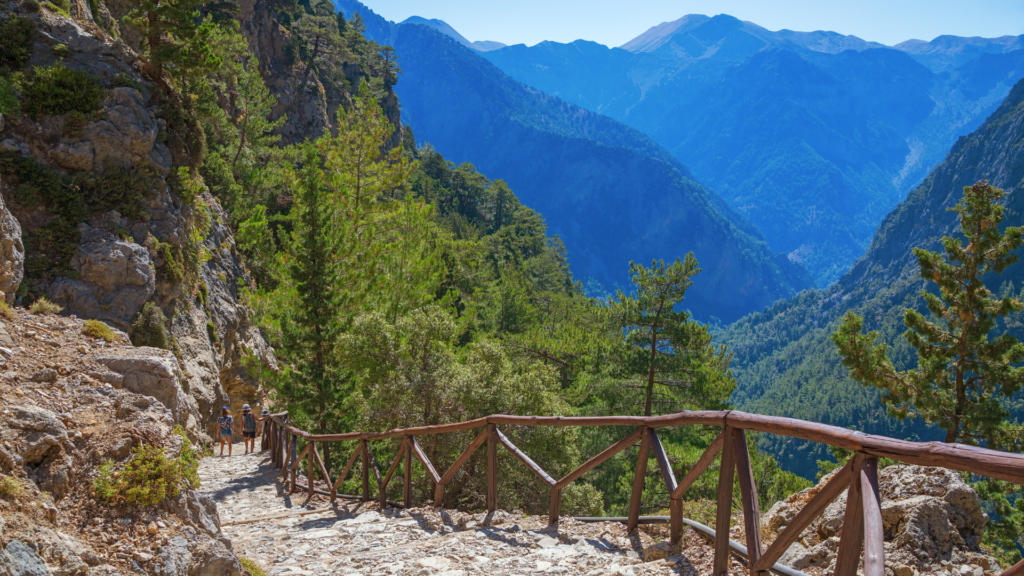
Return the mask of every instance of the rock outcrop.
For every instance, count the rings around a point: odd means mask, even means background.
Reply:
[[[18,221],[8,210],[4,203],[2,195],[0,195],[0,298],[10,304],[14,302],[15,292],[20,284],[24,275],[24,269],[25,251],[22,240],[22,229]]]
[[[982,509],[978,495],[955,471],[931,467],[898,465],[884,468],[879,472],[879,485],[885,534],[885,564],[890,571],[902,566],[926,572],[941,572],[949,566],[976,568],[983,570],[997,569],[998,562],[984,554],[979,545],[988,518]],[[830,504],[783,556],[781,562],[798,569],[813,567],[833,570],[846,506],[845,493]],[[762,520],[762,526],[771,534],[778,535],[832,475],[828,475],[818,484],[775,504]]]

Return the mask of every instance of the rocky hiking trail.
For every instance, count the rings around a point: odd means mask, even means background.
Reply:
[[[325,574],[372,575],[436,575],[457,576],[470,574],[513,575],[519,574],[656,575],[678,574],[690,576],[710,573],[713,552],[699,536],[689,532],[681,554],[670,556],[665,537],[658,534],[661,527],[649,527],[629,536],[621,523],[583,523],[564,517],[556,528],[547,526],[546,517],[496,511],[489,520],[483,515],[427,507],[405,510],[394,508],[379,509],[378,503],[339,498],[333,506],[325,496],[316,495],[309,501],[306,492],[287,494],[279,471],[274,469],[266,452],[245,455],[243,444],[235,444],[232,456],[205,457],[200,464],[201,491],[217,503],[222,529],[238,555],[253,560],[273,576]]]

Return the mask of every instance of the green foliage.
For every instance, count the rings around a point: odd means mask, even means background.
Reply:
[[[41,4],[42,7],[44,7],[53,12],[61,15],[67,18],[70,18],[70,16],[66,10],[60,6],[51,2],[44,0]]]
[[[44,297],[40,297],[31,304],[29,308],[30,313],[38,315],[49,315],[58,314],[63,308]]]
[[[93,482],[93,487],[94,493],[98,499],[110,502],[116,498],[118,491],[118,484],[116,476],[115,464],[112,460],[107,459],[97,468],[97,475]]]
[[[599,490],[589,483],[577,481],[565,487],[562,492],[561,508],[562,514],[583,517],[599,517],[605,515],[603,496]]]
[[[71,54],[70,48],[65,44],[61,44],[59,43],[54,45],[52,49],[54,53],[54,55],[61,59],[68,58]]]
[[[158,243],[157,247],[157,251],[161,258],[162,264],[158,267],[158,271],[163,279],[175,284],[182,282],[184,278],[184,271],[182,262],[183,258],[181,249],[168,243]]]
[[[16,117],[21,115],[21,104],[14,86],[9,77],[4,76],[0,76],[0,113],[7,117]]]
[[[107,342],[113,342],[118,341],[118,337],[113,332],[111,328],[106,324],[97,320],[85,320],[82,331],[83,334],[91,337],[105,340]]]
[[[887,355],[885,344],[875,344],[877,331],[862,335],[863,319],[850,311],[832,339],[855,380],[882,390],[881,400],[896,418],[917,417],[946,431],[946,442],[983,443],[990,447],[1017,450],[1021,448],[1020,426],[1011,422],[1007,404],[1024,383],[1024,367],[1015,366],[1024,361],[1024,345],[1009,333],[991,337],[1000,319],[1024,309],[1024,304],[1014,298],[995,298],[982,279],[987,274],[999,274],[1020,258],[1012,252],[1024,244],[1024,229],[1010,227],[1000,232],[999,225],[1003,217],[1003,191],[981,182],[964,189],[964,198],[952,209],[960,215],[961,229],[968,242],[966,247],[959,238],[943,237],[945,256],[922,249],[914,249],[923,279],[936,285],[939,293],[921,292],[933,321],[914,309],[906,310],[904,321],[909,330],[903,335],[918,354],[918,368],[899,372]]]
[[[114,210],[131,219],[144,220],[148,218],[142,202],[153,195],[160,178],[154,166],[146,161],[130,165],[123,165],[108,161],[105,165],[103,171],[97,175],[87,175],[82,183],[90,210],[99,213]]]
[[[211,321],[206,321],[206,327],[209,339],[211,343],[217,343],[217,334],[215,324]]]
[[[200,0],[173,0],[167,1],[143,0],[134,4],[132,10],[123,17],[124,22],[138,28],[141,33],[147,72],[157,81],[162,82],[166,67],[177,79],[192,74],[202,74],[216,69],[220,64],[211,41],[219,26],[211,19],[202,19],[199,12]]]
[[[67,68],[60,63],[44,67],[37,67],[25,74],[20,86],[25,113],[35,119],[48,114],[65,114],[73,111],[87,113],[97,108],[104,95],[104,90],[96,79],[83,71]]]
[[[630,272],[636,291],[632,296],[619,291],[615,308],[626,336],[627,349],[623,359],[623,370],[632,377],[623,387],[639,391],[645,416],[653,415],[655,405],[659,413],[674,413],[693,406],[707,409],[722,408],[736,384],[729,370],[731,354],[714,346],[708,328],[691,319],[687,311],[678,311],[687,290],[692,284],[691,278],[700,272],[695,258],[690,252],[683,261],[667,265],[662,261],[655,261],[650,268],[630,262]],[[622,394],[623,399],[637,395],[625,389]]]
[[[243,568],[252,576],[268,576],[267,572],[258,564],[256,562],[244,557],[239,557],[239,560]]]
[[[115,73],[111,78],[110,83],[111,88],[120,87],[130,87],[142,92],[142,87],[130,76],[124,73]]]
[[[134,346],[147,346],[169,350],[169,338],[167,328],[167,320],[162,311],[153,302],[146,302],[136,316],[131,325],[129,331],[130,340]]]
[[[24,67],[31,55],[32,45],[32,36],[36,27],[32,19],[12,16],[0,23],[0,70],[9,71],[17,71]]]

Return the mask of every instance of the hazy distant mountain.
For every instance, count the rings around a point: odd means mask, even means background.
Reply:
[[[502,43],[494,41],[478,41],[472,42],[465,38],[447,23],[438,19],[427,19],[417,16],[413,16],[408,18],[399,24],[418,24],[430,27],[441,32],[468,47],[478,51],[484,52],[499,49],[507,46]]]
[[[651,136],[758,226],[773,249],[805,264],[821,287],[837,279],[864,250],[882,217],[937,163],[957,137],[976,128],[1000,103],[1016,80],[1024,76],[1024,51],[1019,40],[938,39],[930,43],[904,44],[900,50],[831,32],[771,31],[726,15],[692,15],[654,27],[617,49],[582,40],[566,44],[544,42],[532,47],[517,45],[486,53],[484,57],[524,84],[623,122]]]
[[[793,294],[812,283],[805,269],[772,252],[750,221],[733,211],[721,197],[699,184],[683,164],[647,136],[619,122],[523,86],[451,36],[440,33],[433,25],[390,23],[354,0],[336,0],[336,5],[348,18],[356,11],[364,18],[369,38],[394,47],[403,71],[396,89],[401,101],[403,121],[412,127],[419,143],[428,142],[454,162],[471,162],[492,179],[505,179],[524,203],[544,215],[550,233],[560,235],[566,245],[574,273],[580,279],[594,278],[608,289],[627,286],[629,260],[650,264],[653,258],[673,260],[692,250],[704,268],[689,292],[685,304],[699,317],[729,321]]]
[[[943,72],[953,70],[986,54],[1004,54],[1024,48],[1024,36],[1005,36],[991,39],[976,37],[960,37],[944,35],[938,37],[930,42],[919,40],[908,40],[893,47],[906,52],[935,72]]]

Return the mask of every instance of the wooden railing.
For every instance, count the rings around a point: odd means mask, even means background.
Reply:
[[[273,414],[264,430],[263,446],[269,446],[272,463],[290,477],[290,489],[304,488],[311,497],[317,491],[336,499],[338,489],[360,457],[362,461],[362,501],[371,500],[369,476],[373,471],[382,507],[386,505],[387,485],[404,457],[404,506],[412,506],[412,460],[415,456],[435,484],[434,506],[441,507],[446,485],[479,447],[487,443],[487,510],[492,513],[497,507],[497,451],[499,444],[550,487],[549,523],[558,522],[562,489],[608,459],[639,441],[640,447],[626,524],[630,532],[638,526],[648,461],[653,452],[670,497],[670,540],[674,545],[681,540],[683,525],[683,495],[719,455],[721,459],[717,497],[713,576],[722,576],[728,573],[730,519],[732,514],[734,475],[738,475],[750,574],[766,573],[816,517],[845,490],[847,502],[834,576],[856,576],[863,548],[864,576],[884,576],[883,527],[877,473],[879,456],[911,464],[942,467],[1024,484],[1024,456],[957,444],[905,441],[799,420],[729,411],[693,411],[657,417],[547,417],[496,415],[464,422],[378,432],[316,435],[298,429],[287,422],[287,413]],[[747,429],[822,443],[852,451],[856,454],[803,508],[767,549],[762,546],[758,497],[745,435]],[[554,479],[518,448],[498,429],[499,425],[530,426],[633,426],[637,429],[559,480]],[[724,429],[681,481],[677,481],[657,431],[665,427],[696,425],[718,426]],[[443,476],[436,471],[415,438],[473,429],[482,429]],[[355,441],[359,443],[336,481],[332,482],[317,448],[317,443]],[[368,441],[401,438],[398,454],[385,475],[381,477]],[[296,485],[296,470],[305,458],[307,486]],[[1024,576],[1024,560],[1004,572],[1001,576]],[[329,492],[314,489],[314,475],[319,474],[330,488]],[[306,448],[297,455],[297,438],[305,438]]]

